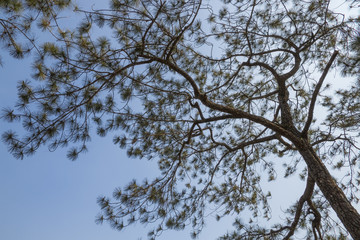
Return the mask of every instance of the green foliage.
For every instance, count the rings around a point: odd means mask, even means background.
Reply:
[[[113,200],[103,196],[97,200],[103,211],[96,221],[107,222],[118,231],[136,222],[157,224],[149,234],[149,239],[154,239],[167,229],[183,230],[188,224],[193,228],[192,237],[196,238],[203,228],[210,207],[216,208],[217,219],[234,214],[240,217],[246,210],[251,213],[249,219],[235,219],[235,232],[224,235],[221,239],[282,239],[288,234],[292,235],[302,231],[309,237],[320,233],[311,228],[319,211],[322,217],[321,230],[324,239],[331,239],[337,236],[344,237],[340,227],[332,225],[330,207],[320,190],[314,189],[298,211],[299,202],[290,207],[284,212],[283,222],[267,228],[255,223],[257,219],[268,220],[272,218],[269,203],[272,194],[262,189],[263,181],[276,181],[280,159],[284,159],[284,177],[299,174],[302,179],[311,178],[304,165],[298,142],[290,139],[293,135],[317,154],[327,166],[337,169],[349,169],[339,185],[347,190],[349,200],[356,204],[360,178],[353,173],[358,170],[359,147],[356,142],[360,125],[359,82],[353,88],[336,91],[337,99],[321,91],[327,89],[316,76],[327,73],[332,64],[330,57],[340,52],[339,65],[347,75],[358,74],[359,37],[354,37],[353,21],[345,22],[343,18],[328,8],[328,1],[319,0],[305,1],[224,1],[224,6],[215,11],[215,6],[199,1],[112,0],[108,10],[75,10],[84,17],[74,29],[63,28],[59,22],[61,14],[70,5],[70,1],[0,1],[0,8],[7,18],[0,18],[0,39],[14,57],[23,57],[25,53],[34,50],[33,78],[41,81],[21,82],[18,88],[19,99],[15,109],[4,109],[3,118],[9,121],[20,121],[27,132],[23,137],[12,131],[5,132],[2,138],[16,158],[22,158],[33,153],[42,145],[47,145],[52,151],[58,147],[70,147],[67,157],[74,161],[81,152],[86,152],[91,133],[90,128],[94,124],[98,135],[103,136],[115,131],[114,143],[127,150],[129,157],[144,158],[157,162],[161,175],[153,180],[133,181],[123,188],[114,191]],[[51,34],[55,39],[42,43],[35,42],[31,31],[34,27]],[[317,97],[329,114],[323,122],[312,118]]]
[[[58,0],[54,1],[42,0],[41,1],[35,0],[0,0],[0,40],[4,47],[8,49],[10,54],[11,55],[16,58],[22,58],[33,50],[39,51],[39,50],[35,42],[35,38],[31,32],[31,29],[36,25],[43,31],[49,30],[57,25],[58,12],[66,8],[71,4],[71,0]]]

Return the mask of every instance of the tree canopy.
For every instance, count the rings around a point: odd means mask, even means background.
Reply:
[[[234,232],[223,235],[220,239],[289,239],[297,234],[315,239],[360,239],[360,216],[356,208],[359,200],[360,174],[360,151],[359,138],[360,114],[359,45],[358,18],[350,18],[331,9],[329,0],[224,0],[220,2],[196,0],[111,0],[109,9],[85,10],[77,7],[69,0],[0,0],[0,41],[14,57],[23,58],[27,54],[34,56],[32,80],[20,82],[18,86],[18,101],[15,107],[4,110],[2,117],[9,121],[20,121],[27,133],[19,136],[11,130],[1,135],[14,156],[21,159],[34,153],[43,144],[53,150],[59,147],[69,147],[68,158],[75,160],[81,152],[87,151],[86,143],[91,140],[92,128],[101,136],[114,132],[114,143],[125,149],[130,157],[144,158],[157,163],[161,173],[157,178],[131,182],[124,187],[115,190],[112,198],[100,197],[98,201],[102,211],[97,220],[107,222],[119,230],[135,222],[152,223],[154,227],[148,237],[154,239],[167,229],[183,229],[189,225],[193,228],[192,237],[196,238],[204,226],[210,208],[215,209],[217,220],[229,215],[236,215]],[[284,211],[283,221],[270,226],[258,224],[254,219],[271,220],[270,192],[263,191],[262,183],[298,174],[304,183],[304,190],[297,202]],[[355,76],[354,81],[344,88],[330,89],[330,71],[337,71],[335,82],[343,82],[344,76]],[[76,27],[66,24],[71,15],[76,15],[79,22]],[[356,1],[343,1],[349,6],[356,6]],[[242,212],[251,212],[251,217],[242,216]],[[317,116],[318,110],[325,114]]]

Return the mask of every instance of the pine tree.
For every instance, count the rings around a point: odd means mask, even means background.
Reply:
[[[224,235],[221,239],[291,239],[299,229],[315,239],[360,239],[360,216],[355,207],[359,200],[360,175],[359,170],[360,85],[358,80],[349,88],[330,91],[328,81],[330,71],[342,70],[344,75],[359,75],[359,37],[356,26],[357,22],[331,10],[329,0],[223,0],[221,4],[214,1],[188,0],[112,0],[109,9],[87,11],[75,7],[75,12],[84,18],[75,29],[70,29],[60,16],[66,13],[71,1],[21,1],[0,1],[0,7],[4,17],[0,18],[1,40],[14,57],[23,57],[27,51],[35,55],[33,80],[21,82],[18,87],[19,101],[15,108],[4,111],[3,117],[9,121],[21,121],[28,134],[21,137],[11,130],[2,135],[15,157],[21,158],[34,153],[41,145],[48,145],[52,149],[69,146],[68,158],[74,160],[87,149],[86,144],[90,139],[90,126],[95,126],[100,137],[115,131],[114,143],[125,149],[130,157],[146,158],[157,163],[161,172],[159,177],[141,182],[133,181],[123,188],[114,190],[113,199],[101,196],[98,201],[103,211],[97,221],[107,223],[119,230],[133,223],[156,223],[149,236],[152,240],[167,229],[182,229],[189,225],[193,228],[192,237],[196,238],[204,226],[209,206],[218,208],[217,218],[236,214],[235,231]],[[284,221],[267,228],[254,224],[253,218],[271,219],[269,200],[272,194],[262,191],[261,180],[276,181],[278,165],[284,161],[285,177],[299,174],[305,185],[303,194],[284,214]],[[43,43],[30,36],[37,33],[37,29],[51,34],[53,39]],[[241,213],[247,209],[252,213],[249,223],[245,223]],[[314,117],[320,107],[328,112],[319,121]],[[337,168],[344,176],[338,180],[329,172]],[[337,214],[338,220],[329,218],[333,211]]]

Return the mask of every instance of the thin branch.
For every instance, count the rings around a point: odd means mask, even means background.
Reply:
[[[172,40],[167,47],[170,46],[170,48],[167,54],[166,59],[169,59],[171,55],[172,51],[173,51],[177,44],[178,43],[185,32],[187,30],[192,26],[199,12],[201,5],[202,1],[200,1],[198,5],[198,7],[194,14],[191,21],[188,25],[184,27],[178,36],[174,39],[172,39]],[[165,50],[164,54],[166,52]]]
[[[206,119],[205,118],[199,105],[198,102],[195,102],[194,105],[191,101],[191,99],[189,99],[189,103],[191,106],[192,107],[197,109],[199,114],[202,121]]]
[[[314,215],[314,219],[312,221],[312,225],[314,237],[315,240],[318,240],[318,237],[320,238],[319,240],[323,240],[320,229],[321,221],[321,215],[314,205],[310,198],[308,200],[307,198],[307,203],[309,206],[312,212],[310,212]]]
[[[303,130],[302,133],[303,136],[307,136],[306,135],[309,129],[313,119],[314,110],[317,96],[319,95],[320,89],[330,68],[334,61],[339,51],[335,50],[325,68],[318,82],[312,95],[308,114],[308,118]]]
[[[307,181],[306,187],[303,194],[300,198],[298,203],[294,219],[290,227],[290,230],[283,240],[289,240],[291,236],[295,233],[296,228],[299,222],[302,211],[302,210],[304,203],[310,199],[313,193],[313,192],[315,184],[314,178],[313,180],[311,176],[308,176]]]
[[[278,139],[278,135],[277,134],[273,134],[275,135],[272,135],[260,138],[245,142],[241,143],[235,147],[230,150],[232,151],[236,151],[244,148],[251,145],[258,144],[263,142],[267,142],[273,140]]]
[[[218,116],[214,117],[206,118],[199,120],[194,121],[194,123],[198,124],[203,123],[213,122],[216,121],[229,119],[233,119],[234,117],[235,116],[228,114],[230,115],[226,115]]]
[[[243,147],[242,150],[244,157],[244,161],[243,168],[241,173],[240,188],[241,193],[243,190],[243,185],[244,177],[247,165],[248,156],[245,151]]]

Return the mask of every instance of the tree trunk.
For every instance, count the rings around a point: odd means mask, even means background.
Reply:
[[[351,204],[343,192],[336,183],[330,173],[310,145],[307,143],[299,147],[299,152],[303,157],[308,167],[309,172],[312,177],[325,197],[329,202],[331,206],[336,213],[339,218],[354,240],[360,240],[360,215],[357,211]]]

